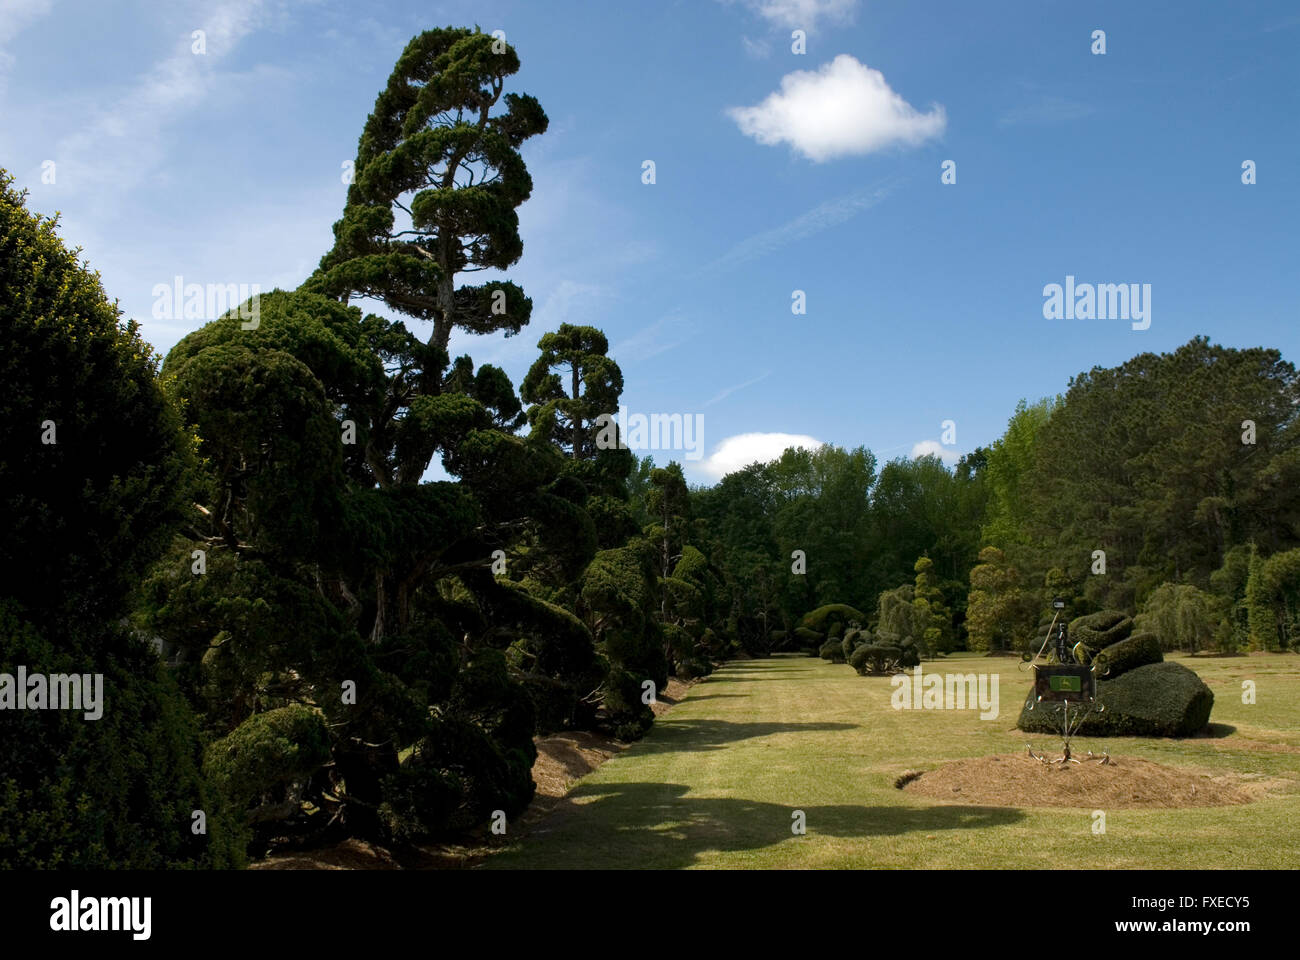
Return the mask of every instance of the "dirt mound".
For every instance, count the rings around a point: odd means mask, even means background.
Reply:
[[[1121,757],[1104,764],[1082,758],[1082,764],[1044,764],[1024,754],[963,759],[925,772],[908,771],[898,778],[897,785],[911,794],[969,804],[1027,807],[1059,806],[1107,809],[1138,808],[1170,808],[1237,805],[1253,801],[1260,792],[1259,784],[1244,776],[1214,776],[1134,758]]]

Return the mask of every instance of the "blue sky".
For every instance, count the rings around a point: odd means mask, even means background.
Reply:
[[[1073,373],[1172,348],[1201,333],[1229,346],[1273,345],[1294,362],[1300,290],[1295,221],[1300,205],[1300,8],[1295,3],[929,3],[868,0],[681,0],[661,3],[212,0],[0,0],[0,157],[39,212],[62,211],[62,233],[102,274],[106,288],[162,352],[203,321],[153,320],[154,284],[185,281],[296,287],[327,249],[346,194],[340,171],[403,45],[419,30],[451,24],[504,30],[524,66],[507,88],[536,95],[551,118],[550,131],[525,146],[535,194],[520,210],[525,256],[509,274],[534,298],[533,322],[518,338],[462,337],[452,349],[504,367],[517,384],[536,354],[537,337],[565,321],[604,328],[625,375],[628,410],[704,416],[704,459],[684,461],[690,480],[709,483],[727,469],[778,454],[786,435],[873,449],[882,460],[932,448],[950,458],[999,437],[1017,400],[1061,393]],[[1079,283],[1150,283],[1150,328],[1136,331],[1126,319],[1045,320],[1043,288],[1070,275]],[[956,421],[956,444],[939,447],[942,421]],[[206,30],[207,54],[192,54],[192,30]],[[806,31],[806,54],[792,52],[792,30]],[[791,313],[793,291],[805,291],[807,314]],[[1106,54],[1093,54],[1093,31],[1105,31]],[[1256,184],[1241,183],[1245,160],[1255,162]],[[655,161],[655,184],[642,183],[643,161]],[[956,184],[940,182],[947,160],[956,164]]]

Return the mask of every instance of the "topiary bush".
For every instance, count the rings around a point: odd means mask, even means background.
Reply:
[[[1164,661],[1159,639],[1153,632],[1138,632],[1105,648],[1095,656],[1093,662],[1097,669],[1097,675],[1108,680],[1113,680],[1134,668]]]
[[[816,631],[803,627],[797,627],[794,632],[796,638],[803,647],[810,647],[817,651],[825,640],[824,635]]]
[[[301,799],[300,785],[330,758],[329,736],[322,714],[304,705],[293,705],[253,715],[227,736],[208,745],[204,759],[204,774],[242,809],[247,811],[248,822],[283,819],[293,813]]]
[[[847,661],[857,648],[869,642],[871,638],[869,633],[866,630],[858,628],[851,628],[845,633],[841,642],[843,655]]]
[[[1119,736],[1186,737],[1200,732],[1208,724],[1213,702],[1213,693],[1195,672],[1175,662],[1160,662],[1134,667],[1116,679],[1098,682],[1098,699],[1105,708],[1104,712],[1093,712],[1081,724],[1078,733],[1083,736]],[[1059,720],[1056,711],[1046,709],[1039,703],[1031,712],[1028,698],[1018,720],[1018,727],[1026,732],[1050,734],[1059,733]]]
[[[919,649],[910,641],[899,644],[892,644],[876,640],[857,647],[847,660],[859,675],[883,675],[894,674],[905,668],[917,666],[920,662]]]
[[[1070,623],[1068,629],[1068,640],[1073,645],[1081,642],[1093,651],[1098,651],[1127,638],[1133,630],[1133,620],[1122,611],[1114,610],[1105,610],[1077,618]]]
[[[834,663],[844,663],[844,658],[841,641],[836,639],[828,639],[822,645],[819,650],[819,656]]]
[[[827,636],[835,623],[839,623],[842,629],[852,622],[865,623],[868,618],[855,608],[845,604],[828,604],[807,613],[801,620],[799,626]]]

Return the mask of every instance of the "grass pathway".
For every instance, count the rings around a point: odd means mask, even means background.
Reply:
[[[1011,659],[956,657],[923,666],[924,671],[984,671],[1000,674],[1001,714],[981,721],[977,711],[895,711],[888,678],[859,678],[850,668],[803,656],[731,662],[692,689],[688,698],[658,720],[648,735],[580,781],[551,816],[484,866],[491,868],[889,868],[1052,867],[1067,853],[1074,867],[1300,867],[1300,821],[1294,815],[1300,795],[1300,657],[1277,656],[1195,661],[1192,665],[1216,692],[1213,719],[1225,736],[1178,741],[1108,739],[1103,743],[1118,759],[1126,755],[1209,771],[1259,774],[1282,781],[1268,798],[1242,807],[1107,811],[1106,834],[1094,835],[1091,810],[984,807],[922,800],[892,786],[906,768],[925,769],[956,758],[1024,751],[1027,736],[1013,729],[1030,677]],[[1259,704],[1240,704],[1242,678],[1257,680]],[[806,816],[807,834],[796,837],[790,828],[796,809]],[[1079,740],[1082,753],[1096,742]],[[1038,736],[1040,747],[1058,746]]]

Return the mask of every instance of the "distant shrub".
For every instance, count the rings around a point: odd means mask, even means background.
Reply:
[[[794,632],[795,636],[802,645],[820,648],[821,644],[825,641],[824,635],[814,630],[804,627],[797,627]]]
[[[819,650],[819,656],[823,659],[829,660],[834,663],[840,663],[844,662],[844,658],[841,641],[836,639],[829,639],[824,642]]]
[[[857,648],[869,642],[871,638],[867,631],[859,628],[850,628],[844,635],[842,642],[842,649],[845,659],[848,660]]]
[[[873,641],[857,647],[848,659],[849,664],[861,675],[884,675],[897,673],[902,669],[917,666],[920,662],[920,653],[915,644],[909,641],[900,645],[877,641]]]
[[[833,624],[840,623],[842,628],[852,622],[865,623],[868,618],[855,608],[845,604],[829,604],[818,608],[806,614],[800,621],[800,627],[816,631],[824,636],[828,635]]]

